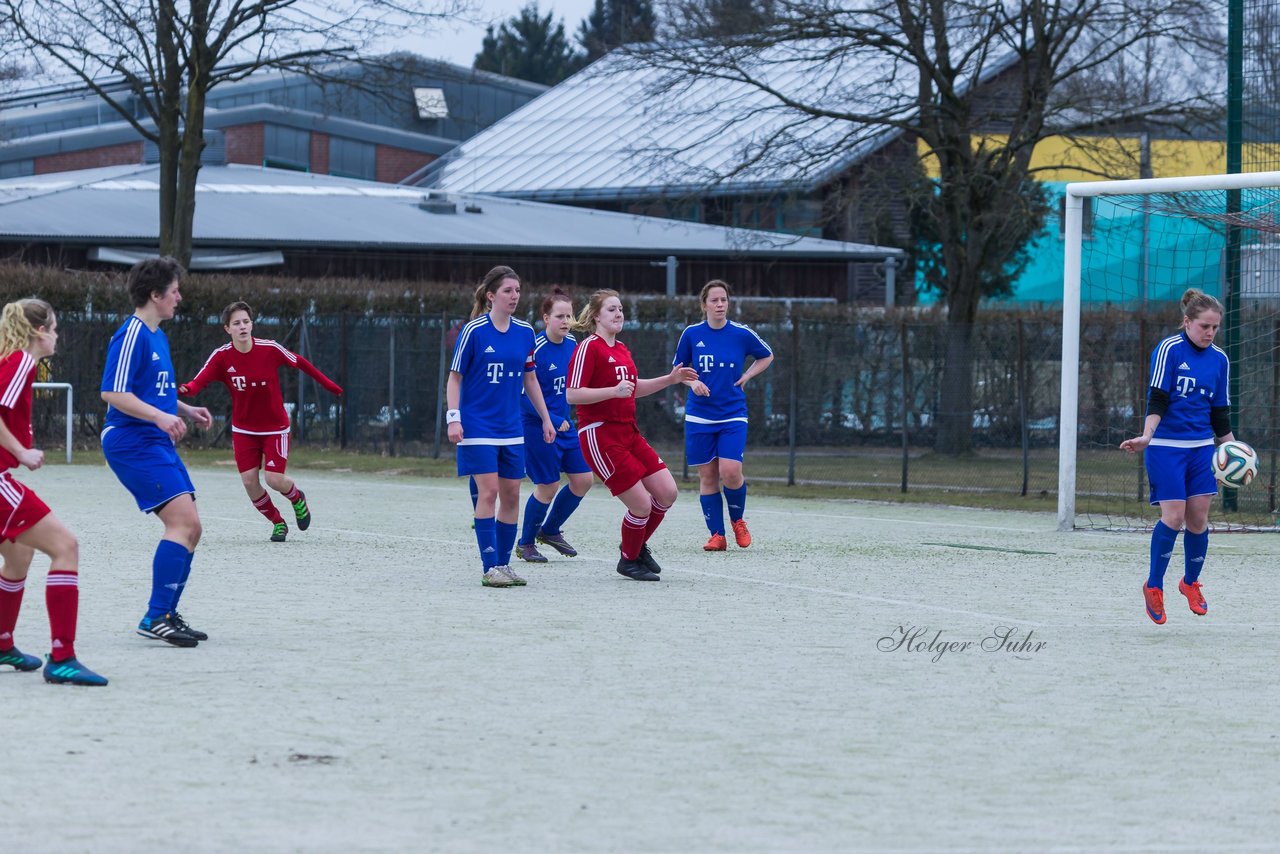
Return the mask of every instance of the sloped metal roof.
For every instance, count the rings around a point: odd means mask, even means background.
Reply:
[[[194,246],[229,248],[356,248],[370,250],[529,252],[602,255],[669,254],[692,256],[761,256],[858,260],[902,254],[891,248],[707,225],[472,194],[440,193],[426,204],[457,213],[432,213],[422,207],[428,193],[422,189],[328,176],[231,164],[205,167],[200,172],[194,228]],[[0,241],[60,242],[155,246],[158,240],[158,165],[113,167],[0,180]]]
[[[815,118],[754,85],[717,76],[684,77],[618,52],[610,54],[465,142],[424,169],[417,184],[452,191],[486,193],[541,200],[597,200],[680,195],[694,192],[724,194],[810,190],[850,167],[900,134],[877,125],[849,122],[843,115],[890,115],[904,123],[914,115],[915,74],[880,51],[826,51],[810,42],[802,46],[785,44],[743,55],[742,63],[785,98],[840,113],[841,117]],[[985,63],[981,79],[989,79],[1009,66],[1013,56]]]

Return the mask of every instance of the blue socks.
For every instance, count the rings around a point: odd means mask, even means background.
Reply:
[[[1188,530],[1184,534],[1185,580],[1188,585],[1196,582],[1201,572],[1207,551],[1209,535],[1207,527],[1203,532],[1196,534]]]
[[[545,519],[542,524],[542,531],[546,534],[560,534],[563,525],[581,503],[582,497],[576,495],[566,483],[558,492]]]
[[[187,552],[185,562],[183,573],[181,578],[180,585],[174,595],[170,608],[171,611],[177,611],[180,598],[184,592],[187,581],[190,575],[194,556],[194,552]]]
[[[1163,589],[1164,576],[1179,532],[1164,525],[1162,521],[1157,521],[1154,527],[1151,538],[1149,575],[1146,587]]]
[[[476,518],[474,531],[484,571],[499,564],[495,532],[495,517]]]
[[[709,495],[700,495],[699,499],[705,521],[709,531],[713,535],[717,534],[725,535],[724,509],[721,494],[717,492]]]
[[[740,488],[732,489],[726,486],[722,488],[728,506],[730,521],[737,521],[743,518],[744,514],[747,489],[747,485],[745,480]]]
[[[182,545],[172,541],[162,539],[157,546],[153,560],[153,583],[146,618],[161,617],[172,610],[180,594],[186,575],[189,570],[191,553]]]
[[[497,553],[497,565],[509,565],[514,544],[515,544],[518,527],[515,523],[507,523],[500,521],[496,521],[495,528],[495,534]]]
[[[478,486],[473,476],[469,478],[469,492],[474,511],[478,503]]]
[[[531,494],[526,502],[523,522],[519,542],[523,545],[532,544],[539,529],[548,512],[549,505],[538,500],[536,495]]]

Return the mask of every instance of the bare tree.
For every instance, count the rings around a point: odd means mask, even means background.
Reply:
[[[681,104],[680,94],[713,80],[727,95],[707,110],[726,116],[721,127],[754,122],[760,127],[736,153],[733,167],[715,174],[689,172],[704,184],[758,178],[773,170],[812,175],[854,150],[875,151],[887,138],[906,139],[910,160],[895,193],[909,208],[913,249],[923,282],[937,291],[948,310],[946,359],[937,416],[936,450],[952,454],[970,451],[973,419],[972,335],[982,298],[1004,296],[1048,214],[1048,197],[1037,181],[1032,155],[1037,144],[1054,135],[1074,139],[1131,133],[1138,128],[1186,129],[1220,110],[1221,75],[1205,72],[1223,57],[1219,4],[1195,0],[775,0],[772,25],[760,33],[695,42],[671,40],[630,50],[629,61],[616,66],[660,70],[668,104]],[[669,165],[705,163],[719,133],[712,130],[687,136],[662,156]],[[846,193],[846,203],[858,206],[866,199]],[[1143,86],[1127,80],[1140,68]]]
[[[190,259],[197,179],[204,142],[204,115],[208,92],[222,83],[238,80],[260,69],[271,68],[324,78],[337,61],[358,61],[383,38],[431,26],[464,10],[465,0],[198,0],[183,4],[171,0],[0,0],[0,31],[11,30],[26,55],[48,73],[76,79],[98,95],[159,150],[160,251],[187,263]]]

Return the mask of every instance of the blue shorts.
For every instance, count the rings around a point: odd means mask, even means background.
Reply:
[[[588,473],[590,469],[584,458],[576,431],[559,432],[554,443],[547,443],[543,440],[541,424],[530,425],[525,423],[525,473],[534,484],[559,483],[561,473]]]
[[[456,459],[458,476],[476,475],[495,473],[502,479],[522,480],[525,475],[525,459],[524,446],[519,444],[509,445],[476,445],[458,445]]]
[[[1150,486],[1150,505],[1156,505],[1165,500],[1185,500],[1190,497],[1217,494],[1218,488],[1212,467],[1215,446],[1211,444],[1199,447],[1185,448],[1162,446],[1148,446],[1145,452],[1145,464]]]
[[[184,494],[196,494],[193,483],[171,440],[159,431],[143,431],[127,427],[109,427],[102,434],[102,448],[108,465],[122,484],[133,496],[140,510],[150,512],[158,509],[174,498]]]
[[[715,424],[702,424],[685,421],[685,448],[687,465],[700,466],[717,459],[743,460],[747,436],[747,423],[738,421]]]

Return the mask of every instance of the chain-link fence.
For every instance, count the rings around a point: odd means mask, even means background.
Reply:
[[[947,338],[946,317],[933,310],[868,310],[844,305],[735,301],[735,320],[751,325],[774,349],[775,364],[746,386],[750,420],[747,471],[753,481],[857,487],[890,497],[906,492],[1024,495],[1037,510],[1056,507],[1061,337],[1059,309],[987,310],[973,331],[973,453],[961,456],[934,454]],[[460,310],[428,314],[326,314],[293,319],[259,318],[254,332],[303,353],[347,391],[337,399],[300,373],[281,372],[285,399],[293,411],[295,443],[393,455],[452,457],[443,422],[443,393],[453,336],[466,318]],[[1082,334],[1079,473],[1080,512],[1136,519],[1148,518],[1141,461],[1117,450],[1120,440],[1141,430],[1149,349],[1177,327],[1176,306],[1161,313],[1110,309],[1085,312]],[[105,410],[97,395],[107,340],[123,318],[65,314],[59,318],[62,351],[42,378],[73,383],[77,392],[76,434],[82,447],[95,443]],[[699,319],[693,300],[629,299],[623,340],[634,354],[642,377],[667,373],[682,326]],[[1238,405],[1245,436],[1259,449],[1265,468],[1242,510],[1264,516],[1275,509],[1275,448],[1280,447],[1280,424],[1273,423],[1275,389],[1250,389]],[[682,421],[684,386],[637,401],[641,428],[677,475],[685,474]],[[182,318],[166,325],[178,374],[188,380],[226,336],[218,323]],[[37,436],[50,447],[61,447],[64,420],[61,398],[48,391],[49,400],[37,406]],[[226,445],[230,404],[225,389],[215,384],[200,395],[221,426],[195,441]],[[1270,371],[1280,376],[1280,346],[1250,354],[1251,360],[1276,362]]]

